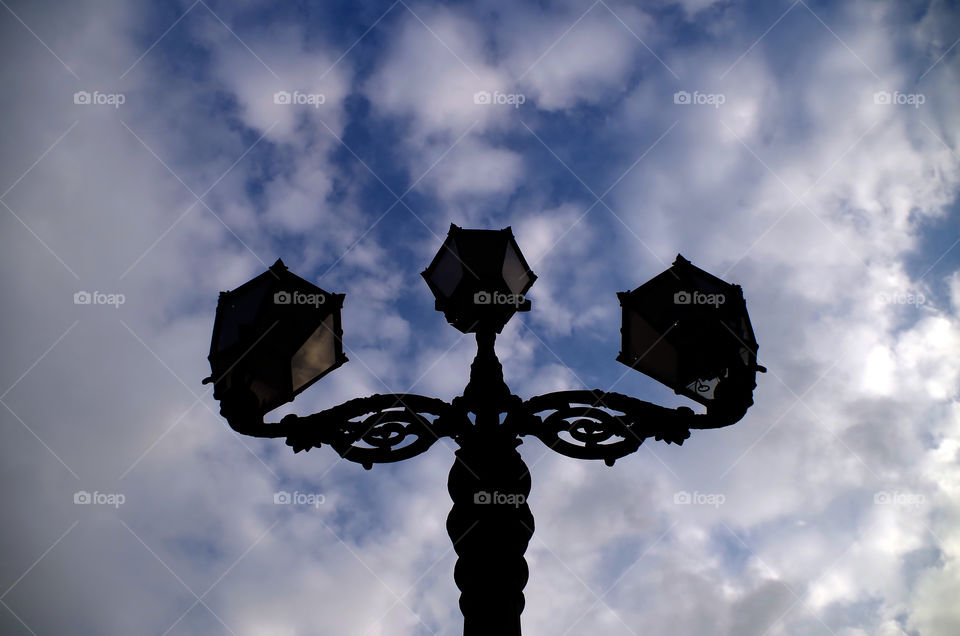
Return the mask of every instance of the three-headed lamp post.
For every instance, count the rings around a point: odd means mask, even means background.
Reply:
[[[280,260],[255,279],[219,297],[209,358],[215,397],[221,403],[221,413],[235,431],[249,436],[283,438],[297,452],[328,444],[342,457],[371,468],[373,464],[400,461],[422,453],[444,435],[459,445],[447,484],[454,505],[445,523],[458,557],[453,576],[459,588],[465,636],[519,636],[528,569],[523,556],[535,526],[527,500],[531,485],[530,474],[517,449],[523,436],[535,436],[554,451],[573,458],[602,460],[608,465],[637,450],[647,437],[681,445],[693,429],[721,428],[739,421],[751,404],[757,370],[757,345],[741,290],[701,270],[679,255],[671,267],[633,291],[618,293],[622,314],[620,361],[707,407],[701,415],[686,407],[668,408],[616,393],[593,390],[560,391],[523,399],[509,392],[494,347],[496,337],[515,312],[531,310],[525,295],[536,279],[510,230],[470,230],[451,225],[448,236],[423,276],[436,298],[436,307],[458,331],[476,334],[477,352],[464,393],[450,402],[414,394],[379,394],[358,398],[309,416],[286,415],[279,423],[265,423],[263,417],[348,360],[343,352],[341,313],[345,295],[329,293],[290,272]]]

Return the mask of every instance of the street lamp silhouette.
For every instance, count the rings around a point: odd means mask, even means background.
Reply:
[[[227,422],[236,431],[250,436],[282,438],[297,452],[328,444],[342,457],[365,466],[403,460],[422,453],[442,437],[452,438],[459,446],[447,483],[453,505],[446,524],[458,558],[453,576],[459,588],[465,636],[519,635],[528,570],[523,556],[535,526],[527,501],[532,479],[517,449],[525,436],[536,437],[554,451],[573,458],[602,460],[608,465],[637,450],[647,437],[681,445],[693,429],[719,428],[738,422],[752,403],[757,365],[757,345],[740,288],[704,272],[679,255],[672,267],[631,292],[618,293],[623,315],[621,351],[616,359],[706,406],[706,413],[696,415],[690,407],[667,408],[616,393],[593,390],[559,391],[524,400],[509,392],[494,347],[496,335],[516,312],[531,310],[525,295],[536,279],[510,230],[470,230],[451,225],[447,239],[422,275],[436,298],[436,308],[460,332],[476,334],[477,351],[464,392],[450,402],[414,394],[379,394],[358,398],[309,416],[286,415],[279,423],[265,423],[262,417],[347,361],[342,350],[341,313],[344,295],[330,294],[293,274],[278,260],[269,270],[235,290],[220,294],[209,357],[216,399]]]
[[[330,294],[288,271],[280,259],[267,271],[230,292],[220,292],[209,358],[213,375],[203,381],[207,384],[214,379],[214,398],[220,400],[223,413],[232,424],[251,421],[288,402],[319,379],[348,361],[342,350],[342,332],[340,316],[344,295]]]

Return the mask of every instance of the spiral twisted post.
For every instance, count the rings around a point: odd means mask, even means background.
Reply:
[[[513,436],[495,434],[488,436],[474,432],[463,440],[449,475],[448,489],[454,505],[447,519],[447,530],[459,558],[454,571],[455,582],[461,591],[459,604],[464,618],[464,636],[520,636],[520,616],[524,606],[523,589],[528,579],[528,568],[523,556],[534,529],[534,520],[527,501],[531,486],[530,473],[516,448],[521,442]]]
[[[488,635],[521,636],[520,616],[524,606],[523,589],[528,579],[528,569],[524,554],[534,529],[534,520],[527,501],[531,486],[530,474],[517,449],[521,442],[513,431],[500,425],[500,415],[521,402],[512,395],[503,380],[502,369],[494,351],[495,333],[482,331],[477,333],[478,352],[471,368],[470,380],[462,397],[454,400],[455,407],[471,411],[475,417],[474,425],[461,433],[455,462],[449,474],[448,491],[454,503],[447,519],[447,529],[458,557],[454,573],[455,581],[461,591],[460,607],[464,617],[464,636],[484,636]]]

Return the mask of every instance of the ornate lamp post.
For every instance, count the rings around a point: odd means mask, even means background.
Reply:
[[[446,526],[458,557],[454,577],[459,589],[465,636],[519,636],[528,570],[523,556],[535,526],[527,501],[531,477],[517,449],[523,436],[535,436],[556,452],[575,458],[602,460],[608,465],[637,450],[646,438],[681,444],[693,429],[718,428],[736,423],[750,406],[755,382],[757,345],[739,286],[728,284],[678,257],[672,267],[635,290],[618,294],[623,311],[622,349],[617,359],[708,407],[704,415],[685,407],[670,409],[620,394],[593,390],[561,391],[523,400],[509,391],[494,349],[495,337],[515,312],[531,309],[525,295],[535,280],[510,230],[465,230],[453,225],[439,252],[422,275],[436,297],[436,307],[459,331],[476,334],[477,352],[464,393],[450,402],[413,394],[375,395],[354,399],[311,416],[286,415],[279,423],[264,423],[263,416],[348,360],[342,353],[340,313],[344,296],[329,294],[289,272],[281,261],[253,280],[219,298],[210,356],[215,395],[230,426],[240,433],[260,437],[284,437],[295,452],[328,444],[344,458],[371,468],[374,463],[397,462],[422,453],[445,435],[460,445],[447,484],[453,504]]]

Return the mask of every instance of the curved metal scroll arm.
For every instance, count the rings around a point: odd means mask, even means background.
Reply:
[[[650,437],[679,445],[690,436],[690,429],[718,428],[734,424],[743,417],[752,400],[733,406],[718,405],[704,414],[696,414],[688,407],[667,408],[622,394],[597,390],[575,390],[556,392],[534,397],[526,401],[510,415],[505,424],[514,428],[518,435],[536,437],[553,450],[567,456],[582,459],[602,459],[609,467],[618,459],[638,450],[643,441]]]
[[[286,443],[297,452],[328,444],[343,458],[361,464],[368,469],[375,463],[386,463],[404,460],[424,452],[442,436],[457,437],[471,424],[465,413],[442,400],[414,394],[377,394],[365,397],[353,399],[315,414],[306,416],[287,415],[278,423],[264,423],[262,419],[241,415],[253,412],[248,408],[242,408],[235,396],[222,402],[221,413],[236,432],[249,436],[275,438],[287,437]]]

